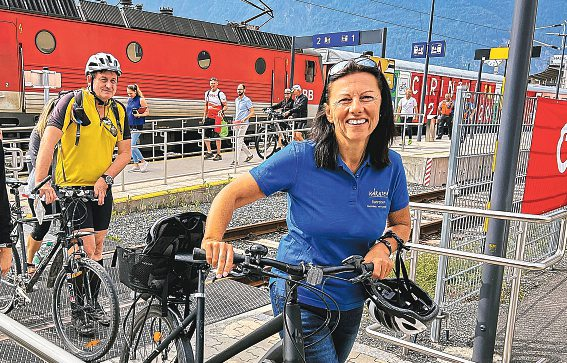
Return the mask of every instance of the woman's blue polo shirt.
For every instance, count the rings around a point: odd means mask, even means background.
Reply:
[[[405,208],[409,202],[405,175],[400,154],[389,150],[390,165],[380,170],[373,168],[367,159],[354,175],[339,156],[337,169],[333,171],[317,167],[314,158],[315,145],[313,141],[292,143],[250,171],[263,193],[268,196],[278,191],[288,192],[288,208],[287,217],[288,233],[281,239],[277,254],[278,260],[294,264],[304,261],[319,265],[339,265],[342,260],[352,255],[365,255],[376,239],[382,235],[385,229],[388,214]],[[364,290],[362,286],[335,279],[327,279],[323,286],[324,292],[329,293],[338,304],[340,310],[348,310],[360,307],[364,301]],[[300,287],[298,293],[300,303],[325,308],[324,302],[312,292]],[[282,280],[278,279],[277,284],[284,288]]]

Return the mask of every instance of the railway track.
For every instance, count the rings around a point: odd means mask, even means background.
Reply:
[[[231,241],[250,238],[271,233],[286,231],[287,227],[286,220],[283,218],[273,220],[230,228],[225,232],[224,241]],[[442,189],[410,195],[410,201],[412,202],[421,203],[433,201],[444,197],[445,193],[445,189]],[[442,219],[422,223],[421,228],[421,235],[430,235],[440,232],[442,224]]]

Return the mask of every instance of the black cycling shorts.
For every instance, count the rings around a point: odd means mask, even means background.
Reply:
[[[206,128],[205,130],[204,128],[205,136],[205,137],[210,138],[218,138],[220,137],[219,133],[215,132],[214,129],[216,128]],[[216,120],[212,118],[206,118],[203,124],[205,126],[209,126],[214,125],[216,124]]]
[[[106,193],[103,205],[99,206],[97,201],[77,202],[73,202],[67,209],[68,216],[72,218],[72,229],[75,230],[91,228],[96,232],[108,229],[110,223],[113,204],[113,198],[111,188],[109,188]],[[85,189],[92,190],[92,187],[85,187]]]

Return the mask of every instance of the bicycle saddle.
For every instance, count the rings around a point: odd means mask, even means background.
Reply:
[[[27,182],[14,178],[6,178],[6,185],[7,185],[11,188],[18,188],[24,185],[27,185]]]

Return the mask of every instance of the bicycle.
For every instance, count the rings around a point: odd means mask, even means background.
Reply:
[[[15,200],[11,208],[13,226],[12,267],[0,281],[0,312],[5,313],[31,303],[30,294],[52,260],[48,281],[48,288],[53,283],[52,311],[55,328],[64,346],[73,354],[86,361],[96,360],[106,354],[116,340],[119,324],[119,305],[117,291],[110,277],[104,268],[96,262],[88,258],[84,250],[82,237],[95,233],[75,231],[73,227],[78,221],[70,218],[85,201],[97,200],[91,190],[67,187],[57,189],[61,212],[45,216],[44,220],[53,220],[58,222],[57,240],[48,254],[37,266],[35,273],[30,276],[25,255],[26,250],[23,225],[29,223],[38,222],[38,218],[24,218],[18,189],[26,183],[15,179],[8,179],[6,183]],[[35,194],[51,177],[47,177],[31,193]],[[83,331],[79,329],[77,322],[82,322]]]
[[[291,133],[287,132],[288,126],[285,121],[276,121],[285,119],[282,112],[275,111],[271,108],[266,108],[262,110],[268,115],[268,120],[273,122],[262,126],[256,131],[257,135],[255,138],[255,148],[257,153],[260,158],[264,159],[264,154],[267,159],[277,151],[278,139],[281,136],[281,143],[284,147],[292,141],[292,137]]]
[[[234,344],[207,360],[207,363],[218,363],[223,362],[273,335],[283,331],[284,337],[276,343],[258,362],[305,362],[303,335],[301,324],[300,308],[297,299],[297,287],[302,286],[313,289],[315,285],[321,284],[324,278],[336,274],[347,272],[358,273],[350,281],[354,283],[360,283],[372,278],[373,263],[363,263],[362,256],[352,256],[344,260],[341,265],[324,267],[307,264],[291,265],[266,257],[268,250],[264,245],[253,244],[244,255],[235,254],[234,262],[241,269],[237,276],[246,276],[254,278],[262,278],[266,276],[282,277],[265,270],[264,267],[274,267],[291,275],[286,280],[287,299],[283,312],[244,337]],[[204,250],[195,248],[193,254],[180,254],[175,256],[175,261],[184,263],[198,270],[198,284],[195,295],[196,308],[192,310],[186,309],[183,320],[174,302],[167,302],[167,311],[163,314],[160,306],[152,305],[152,301],[134,317],[129,336],[122,353],[120,362],[151,362],[155,360],[161,362],[196,362],[200,363],[204,361],[204,331],[205,279],[210,268],[206,262]],[[194,352],[190,341],[194,335],[196,342]],[[162,330],[165,325],[167,335]],[[330,312],[327,320],[330,321]]]

